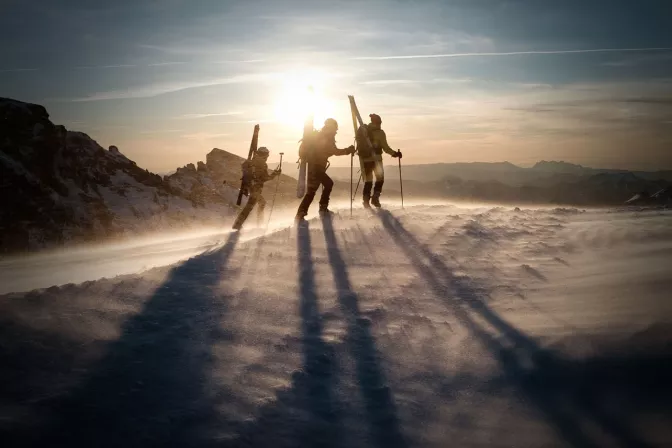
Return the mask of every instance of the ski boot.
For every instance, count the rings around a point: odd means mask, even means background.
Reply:
[[[304,215],[298,214],[297,214],[294,219],[294,225],[297,226],[305,224],[307,222]]]
[[[371,191],[373,186],[372,182],[365,182],[363,188],[363,197],[362,195],[363,202],[362,202],[365,209],[370,209],[371,207],[370,203],[371,197]]]
[[[334,216],[334,213],[331,211],[325,206],[321,206],[318,212],[321,218],[330,218]]]
[[[385,182],[381,181],[378,181],[378,179],[373,187],[373,193],[371,202],[374,207],[378,208],[382,207],[381,206],[379,199],[380,195],[382,191],[383,183]]]

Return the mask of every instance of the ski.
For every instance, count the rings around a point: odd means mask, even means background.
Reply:
[[[355,129],[355,135],[356,137],[360,129],[370,148],[372,145],[368,135],[367,131],[357,106],[353,95],[348,95],[349,100],[350,104],[352,117],[353,121],[353,125]],[[356,123],[360,124],[358,128]]]
[[[310,140],[310,136],[314,130],[314,111],[311,111],[304,122],[303,132],[299,152],[299,158],[298,165],[299,173],[297,183],[297,190],[296,194],[297,198],[301,198],[305,195],[307,179],[307,161],[301,157],[301,147],[306,144]],[[311,96],[315,93],[311,85],[308,89]]]
[[[299,159],[299,171],[297,183],[297,188],[296,197],[301,198],[305,195],[306,187],[306,169],[307,171],[306,161],[302,159]]]
[[[251,160],[257,148],[258,142],[259,128],[259,124],[256,124],[254,128],[253,135],[251,142],[247,160]],[[237,206],[240,206],[242,201],[242,197],[244,193],[244,187],[245,187],[243,178],[241,178],[241,184],[238,195],[236,203]]]

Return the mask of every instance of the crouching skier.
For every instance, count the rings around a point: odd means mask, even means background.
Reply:
[[[259,147],[250,160],[246,160],[243,164],[243,178],[246,179],[246,187],[249,194],[248,200],[244,208],[240,212],[233,225],[233,229],[240,230],[254,206],[258,203],[257,214],[257,225],[260,226],[263,218],[264,209],[266,205],[266,201],[262,195],[264,183],[278,176],[282,172],[279,168],[273,171],[269,175],[267,164],[267,160],[269,156],[269,150],[265,147]]]
[[[383,151],[395,158],[402,158],[401,152],[393,150],[387,143],[385,132],[381,128],[382,120],[380,116],[376,114],[370,114],[370,123],[359,128],[356,138],[357,144],[357,153],[359,158],[362,176],[364,181],[363,192],[363,204],[365,208],[370,208],[370,203],[377,207],[381,207],[379,199],[381,194],[384,181],[383,159],[382,155]],[[366,136],[373,147],[369,147]],[[373,180],[375,174],[375,186]]]
[[[299,206],[295,219],[296,224],[304,221],[305,217],[317,191],[321,184],[323,188],[319,203],[319,214],[326,217],[331,213],[328,209],[331,191],[333,187],[333,180],[327,175],[328,159],[333,155],[345,155],[354,154],[356,148],[352,145],[342,149],[337,148],[335,138],[338,128],[338,122],[332,118],[327,118],[325,122],[323,128],[310,137],[310,141],[304,143],[300,150],[307,163],[307,185],[306,192]]]

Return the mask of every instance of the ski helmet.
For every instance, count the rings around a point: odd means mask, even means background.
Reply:
[[[336,120],[332,118],[327,118],[324,123],[324,127],[327,128],[332,128],[336,130],[338,130],[338,124]]]
[[[380,116],[374,113],[369,115],[371,122],[378,125],[382,124],[382,120]]]
[[[269,150],[265,147],[259,147],[256,152],[257,155],[261,157],[268,157],[269,155]]]

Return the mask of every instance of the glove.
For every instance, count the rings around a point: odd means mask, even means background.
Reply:
[[[402,154],[401,151],[397,150],[395,154],[392,155],[393,158],[402,158]]]
[[[277,168],[279,169],[275,169],[273,173],[274,177],[277,176],[279,176],[281,173],[282,172],[281,169]]]
[[[349,154],[353,154],[357,151],[356,150],[354,145],[350,145],[347,149],[347,153]]]

